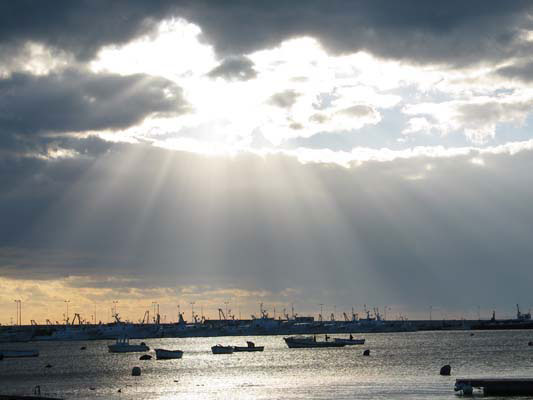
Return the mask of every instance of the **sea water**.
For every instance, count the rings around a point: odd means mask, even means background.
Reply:
[[[365,345],[340,348],[288,349],[281,336],[151,339],[144,340],[151,349],[153,360],[139,361],[141,353],[109,354],[106,347],[111,341],[63,342],[40,342],[0,345],[0,348],[37,348],[41,352],[39,358],[19,359],[5,359],[0,362],[0,394],[30,395],[38,384],[42,394],[67,399],[349,399],[457,399],[452,388],[457,377],[533,377],[533,346],[528,346],[528,342],[533,339],[533,331],[477,331],[472,335],[470,331],[390,333],[353,335],[367,339]],[[229,355],[212,355],[210,347],[216,344],[229,345],[245,345],[245,340],[251,340],[259,346],[265,346],[264,352],[236,353]],[[183,358],[178,360],[155,360],[154,348],[179,349],[184,351]],[[439,369],[446,364],[451,364],[452,373],[450,377],[439,376]],[[143,373],[138,377],[131,376],[131,369],[138,365]],[[371,349],[369,358],[362,355],[364,349]]]

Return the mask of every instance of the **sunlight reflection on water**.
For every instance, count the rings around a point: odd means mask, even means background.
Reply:
[[[503,332],[478,332],[472,337],[469,332],[442,332],[366,334],[367,343],[363,346],[327,349],[288,349],[280,336],[242,338],[238,337],[169,339],[150,339],[145,341],[152,348],[182,349],[185,353],[181,360],[139,361],[140,353],[108,354],[106,341],[11,344],[1,346],[16,348],[39,348],[41,355],[35,359],[11,359],[0,362],[0,393],[31,394],[33,387],[40,384],[43,393],[68,398],[165,399],[181,398],[190,399],[385,399],[389,398],[410,399],[454,399],[453,385],[455,378],[461,376],[533,376],[533,348],[526,346],[533,334],[526,331],[507,331]],[[213,355],[209,348],[215,344],[244,345],[244,339],[250,339],[259,345],[265,345],[265,352]],[[452,377],[442,377],[438,374],[440,367],[447,363],[452,364]],[[131,377],[131,368],[139,365],[143,371],[141,377]],[[371,357],[362,357],[362,349],[371,348]],[[88,350],[79,350],[84,344]],[[43,368],[50,363],[52,368]]]

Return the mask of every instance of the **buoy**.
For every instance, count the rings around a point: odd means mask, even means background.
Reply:
[[[528,346],[533,346],[533,341],[529,341],[528,344]]]
[[[449,376],[451,373],[451,366],[449,365],[444,365],[440,370],[440,375],[445,376]]]
[[[117,392],[120,393],[123,391],[120,389],[118,389]]]
[[[133,367],[132,372],[132,376],[139,376],[141,375],[141,371],[140,367]]]
[[[0,353],[0,361],[3,360],[4,356],[3,353]]]
[[[86,346],[82,346],[81,348],[80,346],[80,350],[86,350]]]
[[[139,357],[141,358],[138,359],[143,360],[151,360],[152,358],[152,356],[147,354],[145,354]]]
[[[47,368],[52,368],[52,365],[50,364],[48,364],[44,367]]]
[[[363,356],[370,356],[370,351],[371,350],[367,349],[363,352]]]

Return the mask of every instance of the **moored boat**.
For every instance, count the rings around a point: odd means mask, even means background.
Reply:
[[[14,358],[33,357],[38,357],[39,355],[39,351],[35,349],[25,350],[15,350],[8,349],[4,350],[0,350],[0,355],[4,358]]]
[[[139,344],[129,344],[129,337],[123,337],[121,338],[117,338],[116,343],[112,345],[108,345],[109,352],[114,353],[140,352],[150,351],[150,349],[143,341]]]
[[[232,354],[234,350],[233,346],[223,346],[219,344],[215,346],[213,346],[211,347],[212,353],[215,354]]]
[[[354,339],[351,333],[349,338],[334,338],[334,342],[341,343],[343,343],[347,345],[361,345],[365,344],[365,339]]]
[[[176,359],[181,359],[183,355],[183,351],[179,350],[171,350],[159,349],[155,349],[156,354],[156,358],[159,360]]]
[[[264,350],[264,346],[255,346],[255,343],[251,342],[252,341],[247,341],[247,346],[233,346],[233,351],[236,352],[261,352]]]
[[[315,336],[309,337],[297,336],[289,337],[285,337],[284,339],[286,343],[289,348],[314,348],[337,347],[342,347],[346,346],[346,343],[342,343],[333,341],[329,341],[328,342],[329,338],[326,334],[326,341],[317,341]]]

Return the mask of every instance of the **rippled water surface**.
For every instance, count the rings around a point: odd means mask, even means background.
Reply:
[[[453,389],[455,377],[496,376],[533,377],[533,347],[527,345],[533,338],[533,331],[475,332],[474,337],[467,331],[455,332],[428,332],[355,335],[366,338],[366,345],[327,349],[288,349],[281,336],[166,339],[149,339],[144,341],[152,348],[180,349],[185,352],[181,360],[158,361],[154,359],[147,361],[139,361],[141,353],[111,354],[106,351],[110,341],[68,342],[42,342],[0,345],[0,348],[38,348],[41,356],[30,359],[5,359],[0,362],[0,394],[31,394],[34,387],[39,384],[43,394],[65,398],[160,399],[333,399],[456,399]],[[218,343],[226,345],[245,345],[245,339],[265,346],[264,352],[212,355],[210,347]],[[439,376],[440,367],[448,363],[452,365],[452,377]],[[139,365],[143,371],[141,377],[131,377],[131,369]],[[362,357],[362,350],[371,349],[370,357]],[[44,368],[50,363],[53,368]]]

